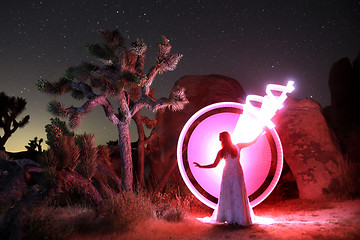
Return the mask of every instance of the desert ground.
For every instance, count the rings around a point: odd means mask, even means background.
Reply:
[[[115,233],[104,235],[84,234],[71,236],[71,240],[80,239],[87,239],[94,240],[103,239],[105,240],[116,239],[196,239],[200,240],[211,239],[293,239],[360,239],[360,199],[340,201],[335,200],[329,201],[308,201],[297,199],[293,199],[274,203],[264,203],[254,208],[255,215],[267,220],[271,219],[272,223],[265,222],[261,222],[249,227],[205,224],[195,219],[198,217],[204,217],[207,213],[188,213],[181,222],[168,222],[164,220],[160,220],[152,219],[145,222],[133,225],[129,230],[123,233]]]

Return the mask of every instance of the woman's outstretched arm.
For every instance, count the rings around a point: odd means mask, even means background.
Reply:
[[[247,147],[254,144],[260,137],[261,136],[263,135],[264,131],[262,131],[253,141],[246,143],[239,143],[235,145],[237,145],[239,149]]]
[[[216,158],[212,164],[206,165],[200,165],[199,163],[195,162],[194,163],[195,167],[204,168],[215,168],[219,163],[222,158],[222,153],[221,153],[222,151],[220,150],[217,155]]]

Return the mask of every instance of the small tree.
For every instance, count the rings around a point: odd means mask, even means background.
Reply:
[[[150,87],[154,80],[157,74],[161,74],[165,72],[174,70],[182,57],[182,55],[170,53],[171,47],[169,40],[163,37],[158,45],[158,49],[154,66],[149,69],[148,74],[144,73],[145,54],[147,47],[143,40],[138,40],[132,43],[130,47],[125,47],[123,38],[118,31],[98,31],[104,40],[104,44],[87,45],[88,52],[103,61],[104,65],[98,66],[88,63],[84,63],[76,67],[71,67],[66,70],[64,77],[54,83],[43,80],[39,80],[38,87],[42,92],[55,95],[62,95],[66,93],[71,92],[73,98],[81,100],[87,98],[82,106],[78,107],[71,106],[67,107],[56,101],[50,102],[49,109],[54,115],[64,117],[69,119],[70,127],[74,128],[79,126],[82,118],[94,108],[98,106],[102,106],[106,117],[118,128],[118,144],[121,156],[121,169],[122,188],[126,191],[131,191],[133,186],[133,166],[130,141],[129,126],[131,120],[138,112],[142,107],[146,107],[155,112],[160,109],[169,108],[172,110],[181,110],[188,101],[185,96],[184,89],[179,89],[170,93],[169,98],[161,98],[156,100],[153,96]],[[117,106],[113,106],[111,100],[115,101]]]
[[[42,148],[41,143],[42,145],[43,140],[41,137],[39,141],[37,137],[36,136],[33,140],[29,140],[28,146],[26,146],[24,147],[28,150],[26,151],[32,152],[36,152],[36,151],[40,153],[42,152]]]
[[[17,129],[25,126],[29,122],[30,116],[26,115],[22,120],[18,121],[16,119],[25,109],[26,104],[26,100],[22,98],[18,97],[11,97],[7,96],[4,92],[0,92],[0,126],[3,130],[3,136],[0,136],[0,150],[5,150],[5,144],[10,137]]]

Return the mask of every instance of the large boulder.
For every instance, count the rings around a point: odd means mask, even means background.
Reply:
[[[333,128],[337,136],[340,140],[343,152],[347,154],[352,161],[360,162],[360,148],[358,147],[360,144],[360,110],[359,112],[360,100],[359,96],[360,88],[360,54],[352,65],[348,58],[343,58],[332,65],[329,75],[329,85],[331,96],[331,105],[324,108],[324,115],[331,128]]]
[[[336,131],[340,131],[353,126],[355,124],[359,125],[360,115],[360,111],[355,110],[359,107],[360,101],[358,94],[360,90],[360,54],[353,64],[351,64],[349,58],[343,58],[333,64],[330,70],[329,77],[329,87],[331,95],[331,106],[327,108],[328,119],[332,126]]]
[[[0,211],[6,210],[9,207],[13,205],[23,197],[25,193],[33,192],[33,186],[38,183],[44,180],[39,178],[39,173],[41,176],[42,170],[39,164],[28,159],[22,159],[10,161],[0,158]]]
[[[0,158],[0,210],[1,214],[0,223],[0,239],[23,239],[23,227],[24,221],[30,209],[39,206],[37,204],[41,201],[43,193],[37,186],[44,181],[43,175],[43,171],[39,164],[28,159],[22,159],[10,161]]]
[[[322,109],[318,103],[309,99],[296,100],[290,98],[285,101],[285,106],[276,116],[274,120],[276,124],[278,133],[282,142],[285,160],[289,166],[296,180],[299,192],[300,199],[320,199],[325,197],[323,189],[328,187],[332,179],[338,176],[339,170],[339,165],[344,160],[338,143],[335,139],[322,114]]]
[[[203,76],[187,76],[183,77],[176,82],[174,88],[184,87],[186,89],[185,94],[189,101],[183,110],[178,112],[166,111],[159,114],[157,124],[154,129],[159,135],[161,142],[161,150],[151,154],[152,164],[153,176],[157,182],[160,182],[160,188],[165,183],[167,179],[176,167],[176,152],[177,142],[181,131],[187,120],[197,111],[204,107],[214,103],[227,101],[236,102],[243,102],[246,96],[244,91],[239,82],[231,78],[219,75],[207,75]]]

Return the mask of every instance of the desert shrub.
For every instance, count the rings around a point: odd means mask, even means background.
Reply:
[[[359,176],[360,172],[360,162],[355,161],[345,157],[343,162],[339,166],[340,171],[338,177],[334,178],[330,183],[328,187],[323,189],[323,192],[328,195],[340,199],[351,199],[360,197],[360,180]]]
[[[94,145],[94,135],[85,133],[85,134],[77,136],[76,139],[76,143],[79,147],[80,151],[79,163],[76,169],[78,173],[79,173],[84,177],[87,179],[91,179],[93,176],[97,166],[97,154],[98,150]]]
[[[182,221],[188,212],[200,212],[204,210],[203,204],[202,204],[187,190],[183,190],[177,186],[167,186],[164,192],[154,192],[151,194],[152,198],[152,201],[155,206],[155,213],[157,218],[172,222],[178,222]]]
[[[75,138],[72,136],[61,136],[58,141],[55,142],[53,146],[53,147],[49,150],[54,152],[55,159],[56,165],[58,170],[65,169],[67,169],[71,171],[75,169],[79,162],[80,150],[78,146],[77,146],[75,142]]]
[[[55,142],[62,136],[74,136],[74,133],[67,127],[65,122],[60,120],[59,118],[52,118],[50,119],[51,123],[46,125],[45,127],[46,137],[47,137],[46,144],[48,144],[51,148]]]
[[[100,145],[96,148],[98,149],[98,152],[97,156],[98,160],[103,162],[107,164],[106,165],[110,166],[111,165],[110,156],[110,152],[109,148],[105,145]]]
[[[155,213],[157,218],[162,219],[173,222],[178,222],[183,219],[183,213],[182,209],[180,205],[179,199],[174,196],[170,195],[172,194],[168,192],[160,193],[162,192],[154,192],[152,195],[152,201],[155,206]]]
[[[103,205],[100,210],[103,216],[100,228],[104,231],[121,231],[128,230],[132,224],[141,222],[145,221],[153,216],[154,207],[150,199],[146,194],[142,193],[124,192],[120,192],[122,193],[115,194],[111,197],[105,200]]]
[[[46,170],[45,172],[48,176],[51,181],[55,181],[56,177],[56,173],[58,160],[56,156],[55,155],[54,151],[48,150],[43,153],[41,161],[44,166],[44,167]]]
[[[170,205],[168,208],[163,211],[161,216],[157,216],[161,219],[163,219],[169,222],[179,222],[183,220],[185,215],[184,209],[182,209],[180,205],[172,206]]]

